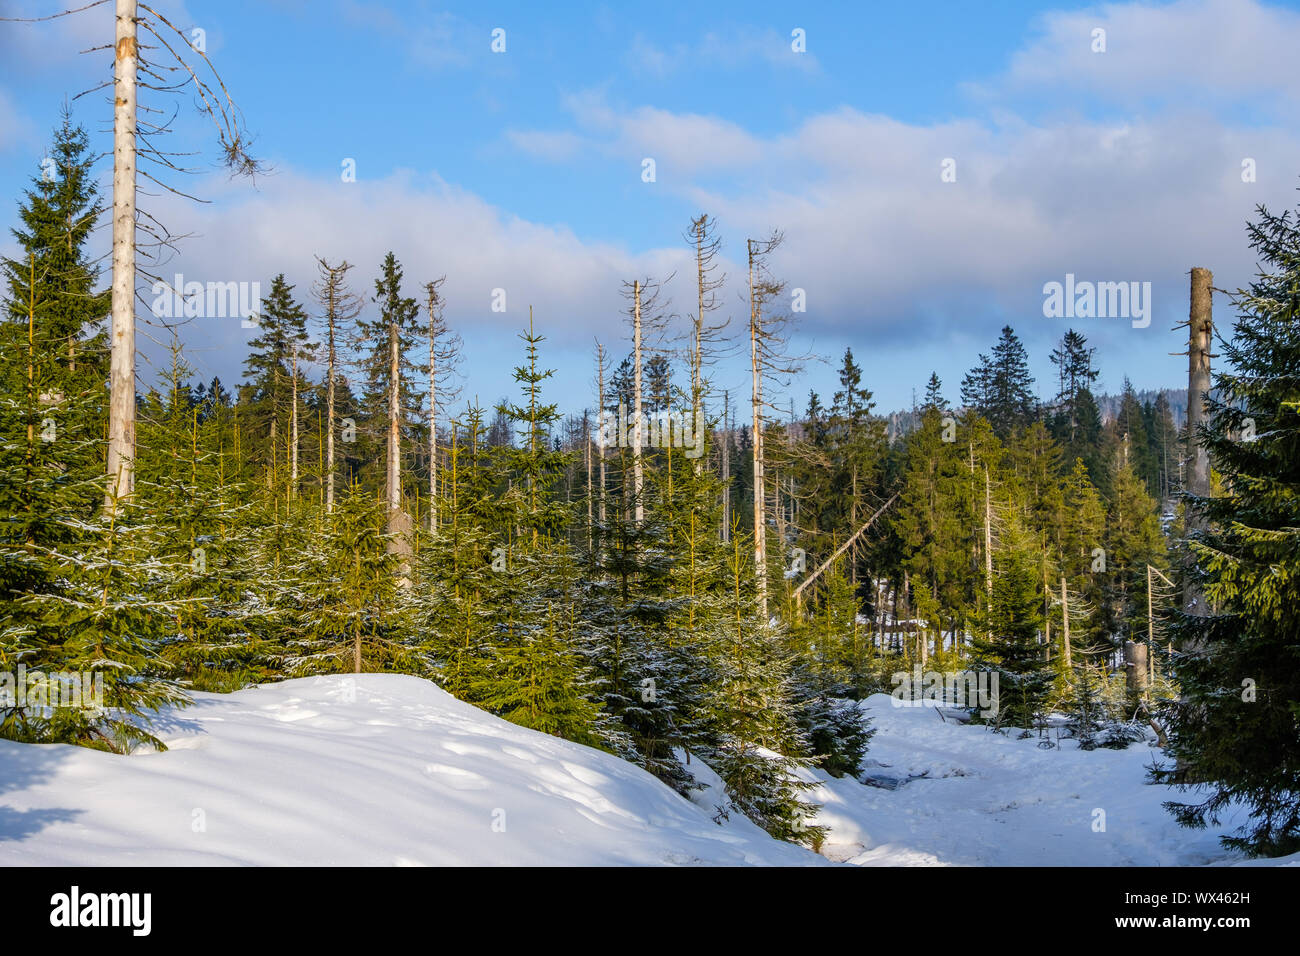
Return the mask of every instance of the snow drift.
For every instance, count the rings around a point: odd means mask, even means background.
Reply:
[[[1218,836],[1242,821],[1233,817],[1204,832],[1180,828],[1161,805],[1177,793],[1149,783],[1146,770],[1161,752],[1142,742],[1123,750],[1080,751],[1075,742],[1052,733],[1050,743],[948,722],[931,706],[899,708],[883,693],[859,704],[877,728],[859,778],[830,778],[816,770],[801,771],[813,785],[806,798],[822,806],[813,821],[829,828],[821,855],[771,838],[738,812],[718,823],[723,783],[698,758],[688,764],[701,786],[688,801],[641,769],[611,755],[516,726],[453,698],[426,680],[398,675],[370,674],[299,679],[224,695],[196,693],[194,707],[165,715],[158,732],[171,749],[123,757],[64,745],[34,746],[0,740],[0,865],[800,865],[836,862],[864,865],[1221,865],[1245,862],[1219,846]],[[1300,866],[1300,855],[1260,864]]]
[[[36,746],[0,741],[0,863],[8,865],[506,865],[816,864],[826,861],[809,851],[773,840],[750,823],[718,826],[707,810],[682,798],[650,774],[616,757],[514,725],[455,699],[427,681],[401,675],[369,674],[298,679],[224,695],[198,693],[193,707],[166,717],[158,733],[170,749],[125,757],[64,745]]]

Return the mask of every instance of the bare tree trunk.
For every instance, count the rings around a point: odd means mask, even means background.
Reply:
[[[298,402],[297,363],[297,344],[292,347],[291,370],[291,399],[292,403],[290,419],[290,439],[291,443],[290,462],[290,482],[289,497],[291,501],[296,495],[298,486],[299,464],[299,425]]]
[[[276,477],[278,470],[277,444],[278,434],[278,411],[273,398],[272,402],[269,441],[270,448],[269,465],[267,472],[267,484],[268,492],[278,500],[278,492],[276,488]],[[278,386],[273,394],[278,395]]]
[[[914,627],[908,626],[917,634],[919,657],[923,671],[928,663],[928,629],[930,624],[928,620],[922,624],[918,619],[918,615],[910,600],[910,573],[904,569],[904,583],[903,588],[908,620],[916,622]]]
[[[1043,641],[1046,659],[1049,663],[1052,658],[1051,627],[1050,610],[1052,597],[1051,588],[1048,576],[1048,568],[1046,558],[1046,545],[1044,545],[1044,556],[1042,565],[1044,593],[1044,628]]]
[[[430,512],[429,526],[431,531],[436,531],[438,526],[437,489],[437,357],[436,353],[437,319],[435,312],[437,291],[430,286],[427,290],[429,365],[429,490]]]
[[[317,414],[318,450],[318,473],[324,476],[324,430],[321,413],[318,408]],[[323,507],[324,503],[324,489],[322,484],[318,499],[318,506]]]
[[[985,492],[984,543],[985,585],[987,603],[986,610],[991,616],[992,606],[993,572],[991,526],[991,489],[988,465],[984,464]]]
[[[1155,656],[1154,645],[1154,626],[1151,566],[1148,564],[1146,568],[1147,600],[1148,661],[1151,668],[1149,675],[1150,682],[1154,683],[1154,660]]]
[[[335,442],[334,435],[336,411],[335,404],[335,376],[336,358],[335,335],[335,316],[332,304],[327,318],[329,323],[327,373],[327,413],[328,427],[326,431],[326,513],[332,513],[334,505],[335,485]]]
[[[766,531],[765,522],[765,491],[762,422],[762,372],[759,359],[758,303],[754,287],[754,240],[747,240],[750,300],[750,324],[752,391],[752,413],[753,511],[756,585],[758,606],[762,622],[767,622]]]
[[[730,458],[731,442],[731,423],[729,405],[729,390],[724,395],[724,406],[722,448],[722,466],[721,470],[723,503],[722,518],[722,540],[728,543],[730,539],[731,518]]]
[[[1147,645],[1130,640],[1125,642],[1124,649],[1124,657],[1126,672],[1126,688],[1131,698],[1135,700],[1146,696],[1147,690],[1148,660]]]
[[[1069,672],[1072,666],[1072,656],[1070,630],[1068,597],[1065,574],[1061,578],[1061,600],[1063,612],[1063,626],[1062,647],[1066,671]]]
[[[113,510],[116,501],[132,494],[135,447],[135,334],[134,311],[135,285],[137,55],[136,0],[116,0],[114,91],[114,160],[113,185],[110,397],[108,435],[106,509]]]
[[[642,384],[642,333],[641,310],[641,285],[637,279],[634,283],[634,431],[633,462],[634,480],[633,485],[635,521],[639,525],[644,521],[643,493],[643,469],[642,452],[643,440],[642,427],[643,407]]]
[[[387,441],[386,495],[387,499],[387,529],[390,534],[399,534],[404,531],[400,517],[401,500],[400,473],[400,403],[401,391],[399,337],[396,320],[389,323],[389,415]],[[388,546],[393,550],[404,550],[399,541],[393,539]]]
[[[362,673],[362,635],[360,621],[356,619],[353,624],[354,638],[353,654],[354,662],[354,673]]]
[[[599,450],[599,471],[600,477],[599,508],[598,512],[600,521],[603,527],[607,519],[606,502],[607,472],[606,449],[602,440]],[[598,413],[601,417],[602,425],[606,411],[606,398],[604,381],[605,367],[604,349],[601,344],[597,342],[598,398],[600,408]]]
[[[901,654],[904,648],[899,613],[899,590],[896,582],[891,582],[891,614],[893,629],[893,640],[890,645]]]
[[[693,345],[691,361],[692,391],[692,409],[693,421],[701,421],[702,387],[702,348],[706,294],[707,290],[706,283],[705,241],[704,216],[695,225],[698,303],[693,330]],[[700,474],[703,463],[702,458],[696,458],[693,465],[696,476]]]
[[[324,469],[324,492],[326,513],[332,513],[335,499],[336,458],[335,431],[337,420],[336,382],[338,365],[337,340],[340,324],[355,319],[361,308],[356,296],[349,292],[346,286],[346,277],[351,265],[344,260],[334,267],[318,256],[319,279],[314,287],[315,295],[324,308],[324,329],[326,337],[327,356],[326,397],[327,401],[326,454]]]
[[[772,486],[774,490],[773,511],[778,542],[783,564],[784,558],[784,548],[786,543],[787,527],[785,517],[784,506],[781,493],[782,485],[779,468],[774,468]]]
[[[1191,270],[1189,334],[1188,448],[1189,472],[1187,491],[1194,496],[1208,497],[1210,493],[1210,470],[1208,452],[1199,440],[1198,430],[1205,420],[1204,402],[1210,391],[1210,351],[1212,335],[1212,272],[1197,266]],[[1189,614],[1205,615],[1205,602],[1193,574],[1186,574],[1184,578],[1183,606]],[[1204,528],[1204,518],[1189,504],[1185,518],[1188,532]]]
[[[582,433],[584,437],[584,462],[586,477],[588,552],[592,552],[594,548],[594,536],[593,513],[594,501],[593,497],[592,450],[592,442],[590,430],[590,421],[588,413],[584,410],[582,429]]]
[[[706,286],[703,240],[704,236],[702,229],[697,235],[697,282],[698,304],[693,333],[693,346],[691,366],[692,382],[692,415],[698,417],[701,411],[702,397],[702,347]],[[694,463],[695,474],[701,474],[702,458],[697,458]]]

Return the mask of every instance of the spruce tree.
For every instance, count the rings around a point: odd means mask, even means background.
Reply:
[[[787,658],[781,651],[783,640],[779,630],[756,615],[755,588],[747,536],[734,529],[728,547],[725,589],[719,594],[716,606],[722,613],[710,616],[705,637],[713,676],[703,708],[712,741],[705,758],[725,783],[728,804],[718,809],[722,817],[737,809],[779,839],[810,843],[818,843],[825,830],[804,823],[813,809],[799,798],[809,786],[796,775],[797,769],[808,765],[808,742],[797,721]]]
[[[409,673],[423,673],[426,669],[416,649],[411,646],[406,618],[410,606],[398,597],[397,558],[389,547],[384,503],[354,483],[346,489],[337,502],[336,509],[288,559],[303,565],[295,575],[301,583],[303,611],[297,625],[301,633],[288,667],[293,675],[394,670]]]
[[[155,557],[173,570],[155,581],[152,594],[176,603],[174,620],[160,647],[160,654],[170,667],[170,677],[186,688],[209,691],[229,691],[278,674],[278,646],[266,636],[268,618],[254,595],[267,580],[254,563],[258,529],[252,501],[243,485],[224,480],[229,455],[223,448],[211,449],[205,431],[218,429],[220,418],[203,429],[200,419],[201,407],[188,383],[191,371],[175,338],[171,362],[160,389],[152,387],[140,402],[136,494],[149,511]]]
[[[1070,328],[1066,333],[1057,349],[1053,350],[1050,357],[1058,372],[1058,389],[1054,401],[1053,434],[1073,456],[1077,457],[1076,444],[1080,435],[1082,393],[1089,390],[1100,374],[1091,365],[1096,349],[1088,346],[1086,336]]]
[[[990,608],[978,617],[982,633],[973,640],[978,664],[996,671],[999,680],[997,724],[1027,729],[1036,725],[1043,714],[1052,681],[1052,672],[1046,663],[1039,637],[1044,621],[1044,599],[1039,587],[1040,577],[1037,556],[1022,529],[1014,526],[1008,529],[994,555],[995,573]]]
[[[25,329],[28,303],[35,300],[34,334],[55,359],[50,363],[46,394],[54,395],[69,391],[84,391],[101,385],[107,372],[105,334],[102,324],[109,311],[109,290],[96,290],[100,272],[85,247],[101,213],[87,134],[65,111],[49,152],[53,173],[35,176],[18,211],[21,227],[11,230],[21,252],[0,262],[7,287],[8,306],[3,319]]]
[[[1276,216],[1259,206],[1257,219],[1248,226],[1250,245],[1262,262],[1257,280],[1234,297],[1239,311],[1232,340],[1221,345],[1224,364],[1216,374],[1216,388],[1207,400],[1208,421],[1200,436],[1222,481],[1221,494],[1187,502],[1208,519],[1209,527],[1191,538],[1194,567],[1209,605],[1204,616],[1178,613],[1169,628],[1177,644],[1187,649],[1173,661],[1182,696],[1171,715],[1170,751],[1180,764],[1161,776],[1201,787],[1196,802],[1167,804],[1182,824],[1202,828],[1234,804],[1246,807],[1253,815],[1225,844],[1254,854],[1275,855],[1300,851],[1300,392],[1300,228],[1289,211]]]
[[[1037,403],[1032,390],[1033,378],[1029,371],[1028,358],[1023,345],[1011,326],[1004,326],[990,357],[981,354],[976,368],[966,375],[962,385],[962,400],[966,406],[988,419],[998,437],[1005,439],[1017,429],[1026,427],[1036,416]]]
[[[404,552],[408,546],[409,520],[404,509],[403,445],[419,430],[419,401],[411,377],[423,367],[406,356],[418,345],[424,345],[428,330],[422,322],[419,303],[402,292],[403,268],[391,251],[383,259],[372,302],[378,306],[379,314],[373,319],[359,318],[357,322],[358,342],[363,351],[361,362],[364,376],[364,389],[361,405],[366,412],[364,426],[374,447],[383,449],[381,479],[386,505],[389,546]]]
[[[1163,570],[1168,567],[1167,548],[1161,531],[1155,503],[1134,467],[1117,454],[1112,474],[1105,543],[1106,563],[1103,607],[1109,628],[1117,643],[1129,638],[1138,639],[1145,636],[1147,564]]]
[[[278,494],[287,481],[292,457],[291,443],[293,382],[295,359],[308,353],[307,311],[293,298],[293,289],[282,272],[273,279],[268,293],[262,300],[257,318],[259,332],[249,343],[249,353],[244,363],[247,382],[242,390],[247,422],[259,438],[260,454],[268,489]]]

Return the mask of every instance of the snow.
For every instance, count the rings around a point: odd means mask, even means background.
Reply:
[[[614,756],[518,727],[452,698],[425,680],[394,674],[298,679],[224,695],[195,693],[196,706],[166,715],[160,733],[170,750],[119,756],[64,745],[36,746],[0,741],[0,863],[7,865],[493,865],[795,865],[834,862],[862,865],[1072,865],[1079,866],[1300,865],[1300,856],[1252,862],[1222,849],[1217,838],[1242,822],[1232,817],[1203,832],[1179,827],[1160,804],[1180,794],[1147,781],[1147,770],[1161,755],[1150,743],[1087,752],[1053,733],[1051,746],[941,719],[933,706],[899,707],[884,693],[859,704],[877,729],[859,780],[801,771],[815,785],[806,798],[823,806],[812,822],[829,828],[822,855],[774,840],[739,813],[717,824],[723,783],[697,756],[687,765],[703,788],[684,799],[646,772]]]
[[[0,740],[0,863],[7,865],[510,865],[815,864],[826,862],[809,851],[773,840],[746,820],[716,825],[707,811],[684,799],[646,772],[614,756],[513,725],[457,700],[425,680],[397,675],[370,674],[292,680],[224,695],[195,693],[195,705],[168,718],[160,734],[170,750],[119,756],[65,745],[35,746]]]
[[[1144,742],[1123,750],[1079,750],[1074,741],[1050,735],[1055,747],[1041,749],[1037,735],[1024,739],[992,732],[985,727],[944,722],[933,706],[896,707],[890,695],[877,694],[860,703],[877,730],[864,763],[864,774],[897,782],[895,790],[814,773],[807,776],[820,784],[807,798],[824,806],[814,822],[831,827],[822,852],[831,859],[862,865],[967,865],[1180,866],[1230,863],[1242,858],[1221,848],[1217,838],[1241,822],[1236,818],[1223,819],[1223,826],[1200,831],[1180,827],[1161,804],[1168,800],[1189,798],[1166,786],[1149,784],[1146,770],[1161,759],[1160,750]]]

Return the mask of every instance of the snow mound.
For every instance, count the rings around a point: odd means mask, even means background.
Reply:
[[[716,824],[707,808],[685,800],[648,773],[614,756],[513,725],[457,700],[423,679],[399,675],[369,674],[299,679],[224,695],[196,693],[194,707],[166,715],[158,733],[170,750],[118,756],[65,745],[31,746],[0,740],[0,865],[789,865],[827,862],[807,850],[773,840],[746,820]]]

